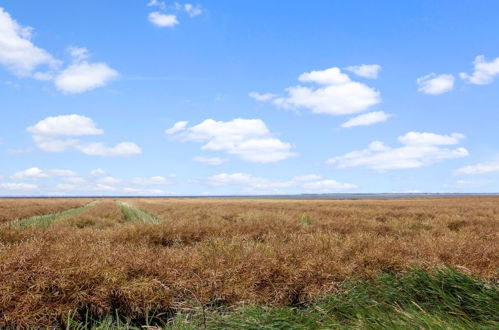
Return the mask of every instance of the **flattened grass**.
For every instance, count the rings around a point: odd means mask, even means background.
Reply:
[[[153,214],[124,202],[120,201],[116,201],[121,208],[124,218],[126,221],[142,223],[157,224],[161,222],[161,220]]]
[[[53,223],[57,221],[63,221],[77,215],[82,212],[94,206],[98,201],[93,201],[83,206],[70,209],[59,212],[42,215],[30,217],[28,218],[15,220],[10,222],[10,225],[17,227],[48,227]]]

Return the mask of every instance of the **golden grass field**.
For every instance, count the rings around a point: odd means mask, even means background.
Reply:
[[[425,269],[447,266],[497,282],[499,266],[499,197],[457,197],[395,200],[292,200],[248,199],[168,199],[164,198],[110,199],[81,199],[5,199],[0,201],[0,327],[63,326],[70,313],[76,319],[89,315],[95,319],[119,311],[120,315],[139,319],[149,312],[166,315],[204,305],[238,306],[245,304],[296,305],[335,291],[340,284],[351,277],[371,278],[382,272],[398,272],[417,265]],[[25,219],[50,213],[56,214],[49,217]]]

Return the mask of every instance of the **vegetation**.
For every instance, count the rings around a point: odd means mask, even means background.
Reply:
[[[102,327],[154,324],[179,328],[206,326],[212,328],[288,328],[291,321],[296,328],[353,327],[363,328],[408,327],[464,328],[469,327],[495,328],[498,323],[492,312],[497,309],[499,199],[494,197],[469,197],[401,200],[367,200],[345,201],[190,199],[124,199],[117,202],[103,198],[95,206],[45,227],[3,225],[0,230],[0,327],[85,327],[96,319]]]

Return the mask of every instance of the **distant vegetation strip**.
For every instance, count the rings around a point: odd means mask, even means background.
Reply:
[[[499,292],[497,284],[469,276],[461,272],[448,268],[432,271],[417,268],[401,273],[385,273],[372,280],[362,279],[352,279],[343,283],[335,294],[331,294],[304,305],[282,307],[259,305],[247,306],[233,310],[222,307],[205,306],[190,312],[177,312],[173,318],[152,314],[144,315],[141,321],[128,320],[117,314],[98,320],[77,321],[69,317],[67,327],[74,329],[139,329],[143,328],[158,329],[198,329],[202,328],[215,329],[499,329],[499,323]]]
[[[60,221],[69,218],[78,214],[94,206],[99,202],[93,201],[83,206],[58,212],[37,216],[35,216],[23,219],[18,219],[10,222],[11,226],[22,227],[28,227],[32,226],[39,227],[46,227],[50,225],[56,221]]]
[[[157,224],[163,221],[153,214],[124,202],[122,201],[117,201],[117,202],[121,209],[123,214],[125,221],[138,222],[144,223]]]

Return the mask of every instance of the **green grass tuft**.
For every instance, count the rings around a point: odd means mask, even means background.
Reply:
[[[123,216],[126,221],[146,223],[157,224],[161,222],[161,220],[153,214],[141,209],[135,207],[127,203],[120,201],[116,201],[122,210]]]

